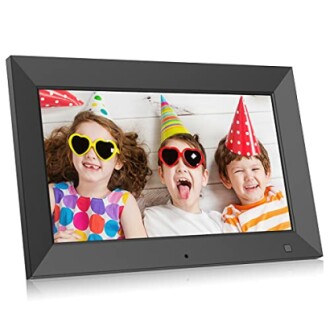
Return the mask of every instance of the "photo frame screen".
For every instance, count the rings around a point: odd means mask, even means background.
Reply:
[[[271,96],[265,95],[198,94],[178,93],[129,92],[62,90],[40,90],[39,95],[46,156],[53,230],[55,243],[64,242],[79,242],[133,238],[179,236],[278,231],[293,229],[288,206]],[[147,162],[142,160],[131,173],[124,167],[132,160],[122,153],[130,153],[124,144],[132,141],[122,142],[121,137],[113,138],[113,131],[118,127],[124,135],[137,134],[137,148],[143,148]],[[104,145],[103,141],[92,144],[100,138],[121,143],[121,154],[108,154],[103,149],[114,145]],[[128,207],[122,225],[121,216],[129,197],[139,208],[140,214],[133,208]],[[104,118],[105,122],[97,123],[91,118],[76,119],[85,112]],[[198,135],[198,143],[180,138],[181,133],[193,136]],[[122,171],[125,178],[119,182],[114,177]],[[114,164],[122,159],[124,165],[118,170]],[[127,183],[132,181],[134,175],[138,183],[133,187]],[[105,182],[101,174],[107,170]],[[130,219],[130,226],[125,223],[125,218]],[[202,157],[205,162],[195,162]],[[186,154],[178,155],[186,148]],[[110,181],[116,181],[115,187]]]

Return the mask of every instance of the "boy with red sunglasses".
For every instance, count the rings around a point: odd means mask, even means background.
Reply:
[[[222,232],[219,214],[216,214],[212,217],[201,209],[199,204],[199,200],[202,188],[206,186],[208,181],[209,173],[206,167],[206,158],[205,151],[199,140],[197,135],[191,135],[168,104],[163,96],[161,96],[162,113],[161,118],[162,129],[161,130],[161,144],[158,153],[158,173],[161,181],[167,188],[170,195],[171,199],[166,205],[162,205],[150,207],[145,210],[144,224],[149,237],[164,236],[196,235],[215,234]]]

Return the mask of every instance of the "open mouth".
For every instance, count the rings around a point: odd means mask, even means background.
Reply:
[[[100,169],[101,167],[97,165],[89,163],[83,163],[83,166],[89,170],[95,170],[95,171]]]
[[[190,181],[184,178],[181,178],[177,180],[177,187],[179,191],[180,197],[183,199],[188,199],[189,197],[190,192],[192,185]]]
[[[250,186],[245,186],[244,189],[248,191],[253,191],[259,187],[259,185],[248,185]]]

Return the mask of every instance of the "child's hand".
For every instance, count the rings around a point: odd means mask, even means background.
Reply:
[[[71,242],[80,241],[81,239],[81,238],[76,232],[75,234],[73,229],[67,229],[69,230],[61,231],[60,231],[55,234],[54,235],[54,242],[56,243],[67,242]]]
[[[281,191],[273,186],[270,186],[270,190],[269,191],[271,195],[275,195]]]
[[[273,186],[269,186],[269,190],[267,199],[270,201],[274,199],[280,200],[280,199],[284,198],[284,196],[281,190],[280,190]]]

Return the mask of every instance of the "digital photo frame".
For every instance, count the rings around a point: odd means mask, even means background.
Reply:
[[[172,268],[317,258],[322,256],[322,252],[309,176],[292,70],[286,67],[275,67],[209,64],[78,59],[14,56],[7,58],[7,64],[19,195],[26,270],[26,278],[36,278]],[[291,229],[283,231],[255,232],[240,234],[219,234],[118,240],[99,242],[87,242],[55,244],[54,240],[49,200],[47,174],[44,145],[45,129],[44,119],[48,113],[41,108],[39,90],[66,90],[84,93],[99,91],[124,96],[123,100],[138,94],[146,103],[157,108],[156,100],[162,93],[179,104],[179,98],[192,99],[203,105],[203,99],[217,99],[221,97],[237,98],[242,95],[247,99],[269,100],[279,158],[278,162],[289,206]],[[205,137],[203,143],[209,141],[210,137]]]

